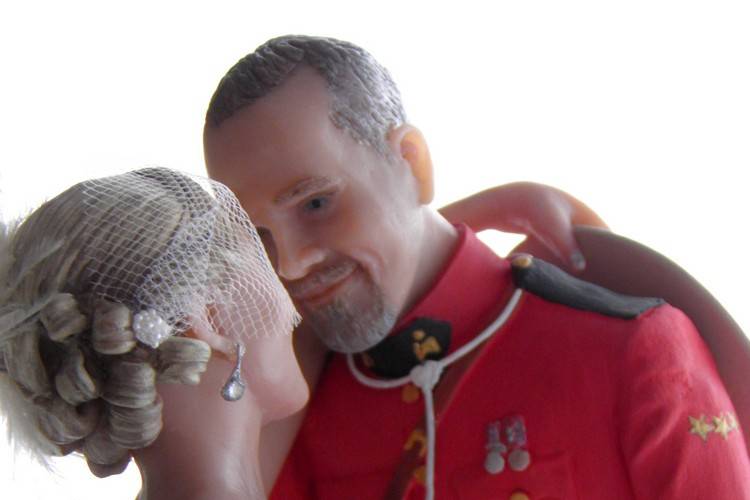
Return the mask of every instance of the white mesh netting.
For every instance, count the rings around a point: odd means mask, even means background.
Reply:
[[[240,342],[249,336],[289,334],[300,318],[274,272],[255,228],[231,191],[215,181],[162,168],[148,168],[115,176],[81,182],[42,206],[17,228],[5,235],[8,253],[13,254],[4,271],[3,309],[9,310],[1,320],[0,338],[12,338],[14,327],[33,315],[57,292],[71,292],[90,311],[99,299],[125,304],[135,313],[134,324],[138,340],[155,347],[168,336],[181,334],[188,329],[209,329]]]
[[[102,179],[86,181],[82,186],[85,228],[81,234],[93,240],[85,248],[84,262],[89,262],[91,296],[127,304],[134,312],[153,311],[166,322],[169,334],[178,334],[189,328],[208,328],[238,341],[248,336],[290,333],[298,318],[291,301],[277,278],[255,228],[232,192],[221,183],[160,168],[150,168]],[[161,341],[157,331],[153,337],[138,339],[153,346]],[[143,241],[150,242],[144,249]]]

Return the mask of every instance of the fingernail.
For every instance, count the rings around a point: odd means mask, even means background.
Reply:
[[[586,268],[586,262],[584,257],[580,251],[575,251],[570,255],[570,260],[576,270],[581,271]]]

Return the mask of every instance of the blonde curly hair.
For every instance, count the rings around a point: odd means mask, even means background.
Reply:
[[[84,455],[92,471],[101,476],[122,471],[130,460],[130,450],[146,447],[155,440],[161,429],[162,405],[156,389],[156,382],[197,384],[212,352],[207,342],[183,335],[194,328],[209,328],[238,340],[249,327],[255,334],[289,332],[299,319],[271,268],[254,228],[229,189],[211,181],[201,181],[167,169],[153,168],[77,184],[38,208],[19,225],[4,228],[0,240],[0,403],[15,445],[30,451],[45,464],[47,457],[78,451]],[[139,315],[145,311],[160,324],[146,328],[138,329]],[[207,312],[207,306],[221,305],[223,313]]]

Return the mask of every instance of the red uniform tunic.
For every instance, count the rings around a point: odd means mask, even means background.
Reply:
[[[525,291],[511,318],[479,349],[436,415],[437,427],[435,481],[437,499],[541,498],[546,499],[750,499],[750,462],[734,412],[709,353],[689,319],[668,304],[650,308],[633,319],[623,319],[557,304]],[[419,433],[424,413],[423,400],[414,387],[380,390],[364,387],[353,378],[342,355],[334,355],[325,369],[297,439],[271,496],[276,500],[311,499],[384,499],[390,490],[393,477],[407,451],[423,445]],[[497,317],[514,289],[510,264],[493,253],[468,230],[461,227],[461,239],[454,256],[429,293],[397,324],[397,332],[417,318],[431,318],[451,323],[450,353],[467,342]],[[507,467],[493,475],[485,469],[489,425],[507,418],[523,418],[531,464],[520,472]],[[422,499],[423,460],[416,463],[402,497]]]

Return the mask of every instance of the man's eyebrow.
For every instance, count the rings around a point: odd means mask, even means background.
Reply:
[[[299,198],[303,198],[316,191],[337,185],[338,183],[335,179],[328,177],[315,177],[301,180],[282,192],[274,198],[273,203],[277,205],[287,204]]]

